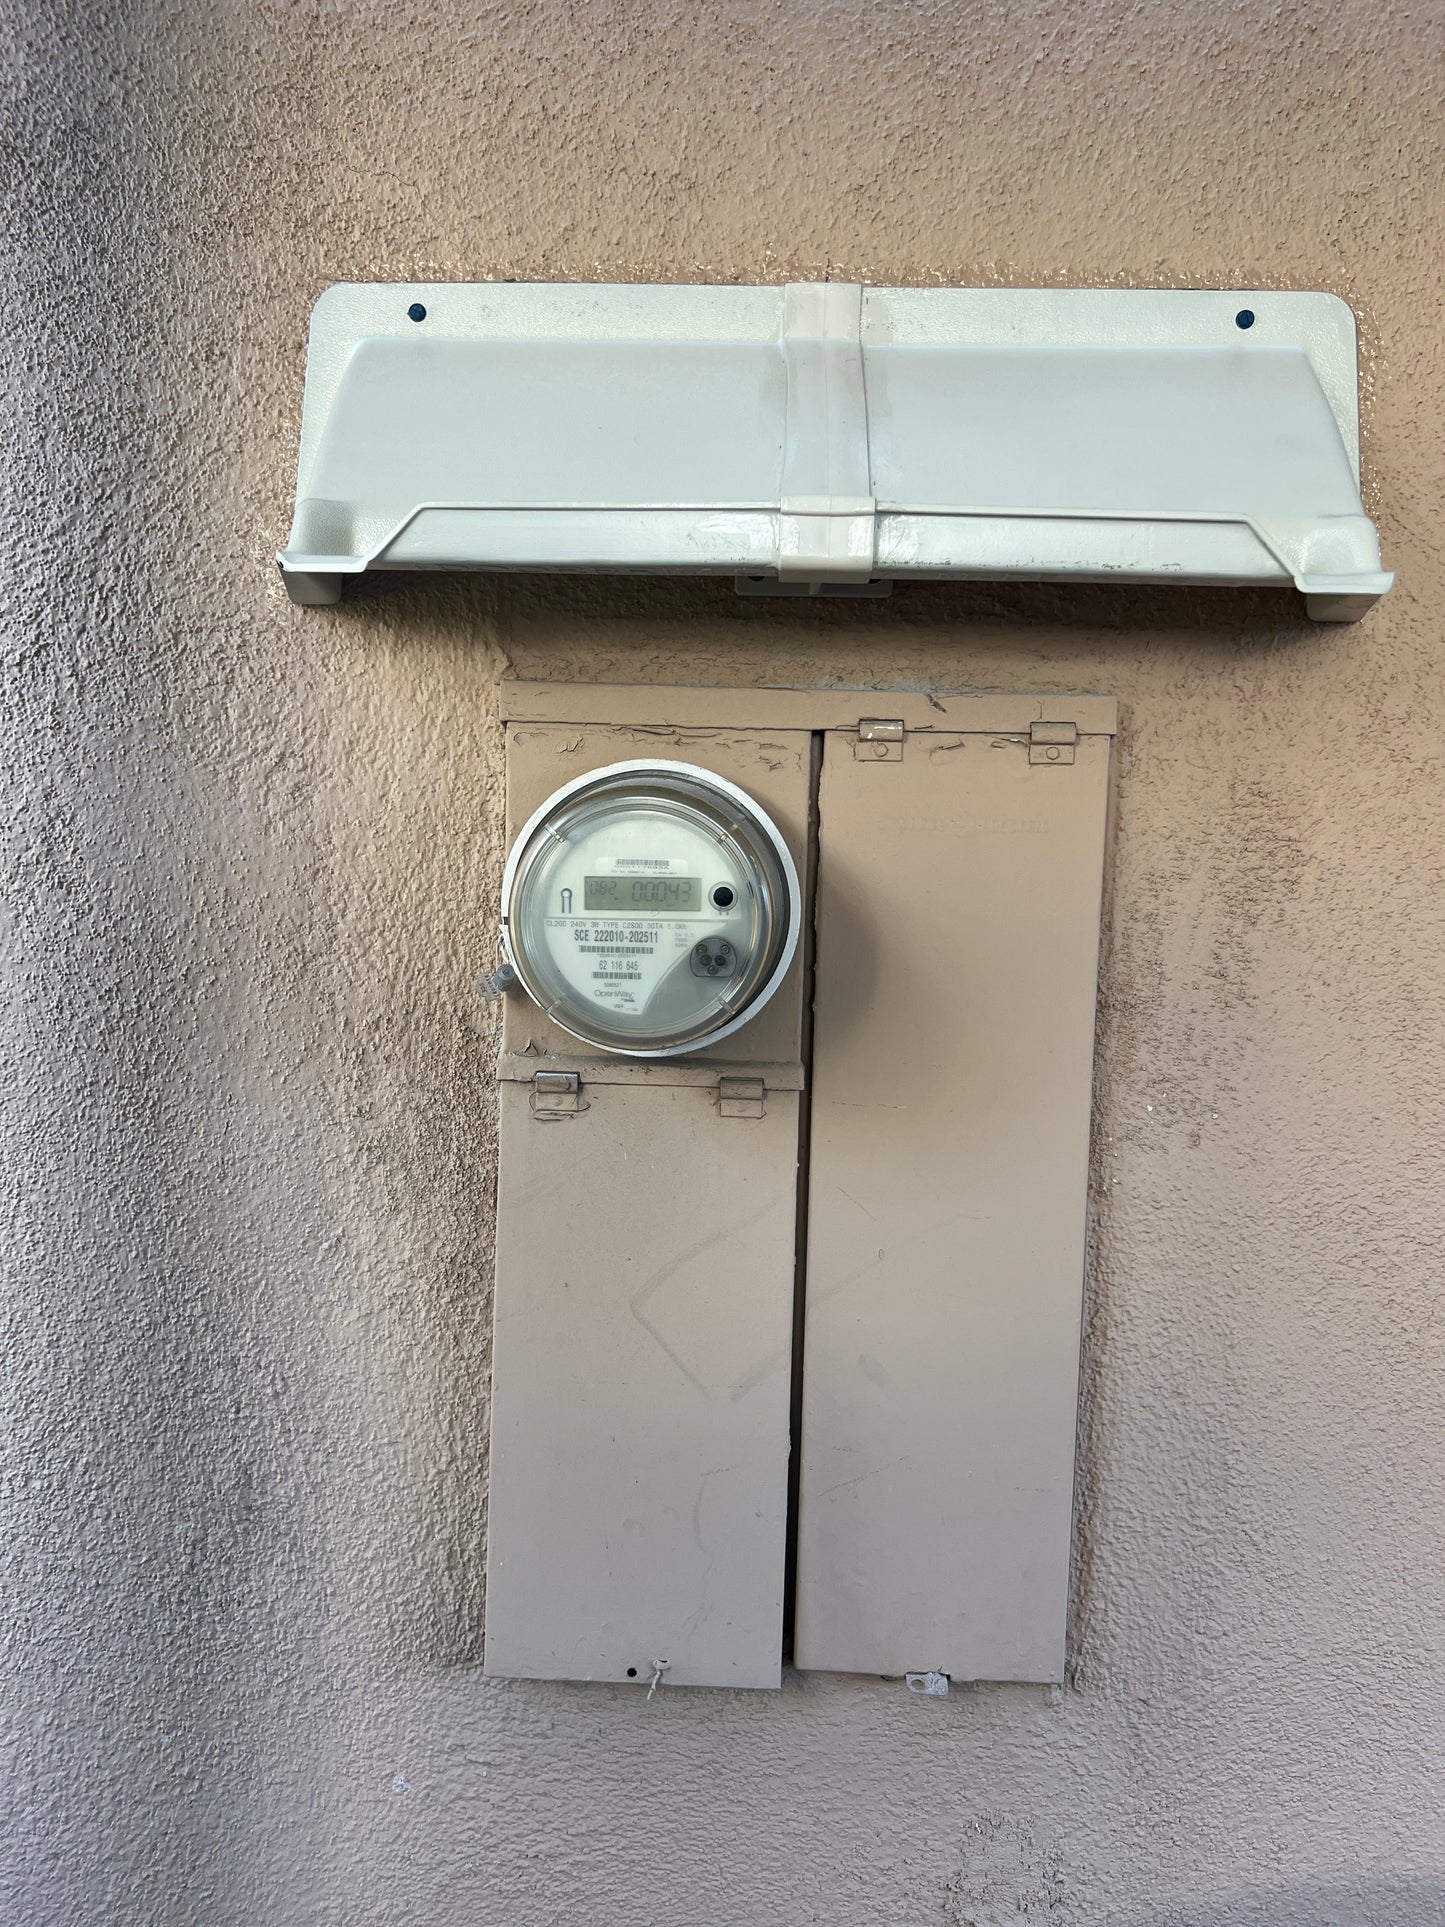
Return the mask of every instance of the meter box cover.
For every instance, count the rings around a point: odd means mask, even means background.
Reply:
[[[785,1650],[804,1669],[1042,1681],[1061,1678],[1068,1581],[1098,933],[1114,705],[1108,698],[597,688],[519,683],[507,689],[510,855],[502,902],[517,989],[504,1002],[486,1663],[491,1674],[662,1685],[776,1686]]]

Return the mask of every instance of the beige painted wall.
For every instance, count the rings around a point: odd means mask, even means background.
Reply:
[[[22,1200],[11,1214],[8,1682],[15,1738],[0,1917],[18,1927],[290,1927],[707,1927],[1437,1923],[1445,1912],[1445,1304],[1442,1300],[1442,708],[1441,9],[1375,0],[1096,0],[1096,4],[575,3],[9,4],[6,334],[13,342],[4,575],[14,955],[8,1166]],[[869,1679],[793,1678],[778,1697],[485,1684],[478,1665],[493,1151],[492,1027],[467,988],[487,961],[499,860],[497,680],[509,658],[526,675],[1104,689],[1124,702],[1117,851],[1101,1034],[1079,1569],[1068,1689],[971,1689],[940,1704]],[[287,526],[309,304],[335,278],[788,278],[828,272],[886,282],[1267,285],[1337,290],[1362,319],[1367,487],[1401,588],[1359,628],[1311,629],[1286,595],[903,589],[889,607],[759,607],[717,587],[373,582],[334,613],[289,608],[269,561]]]

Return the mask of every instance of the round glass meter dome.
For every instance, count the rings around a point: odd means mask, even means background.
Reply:
[[[797,946],[802,905],[795,865],[776,825],[740,788],[694,765],[640,759],[606,766],[561,788],[532,816],[515,841],[502,881],[503,947],[523,989],[566,1032],[592,1045],[632,1056],[658,1057],[695,1050],[731,1034],[760,1010],[780,984]]]

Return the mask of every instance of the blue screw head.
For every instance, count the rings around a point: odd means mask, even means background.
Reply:
[[[410,305],[407,310],[408,318],[415,323],[419,323],[425,320],[427,313],[425,306],[418,301]]]
[[[1247,330],[1253,326],[1256,318],[1253,311],[1247,308],[1239,311],[1235,316],[1236,326],[1242,330]]]

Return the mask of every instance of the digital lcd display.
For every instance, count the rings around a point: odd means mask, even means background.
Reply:
[[[693,914],[702,909],[702,883],[700,878],[669,875],[620,875],[588,875],[584,877],[584,910],[588,913],[642,913],[655,916],[660,913]]]

